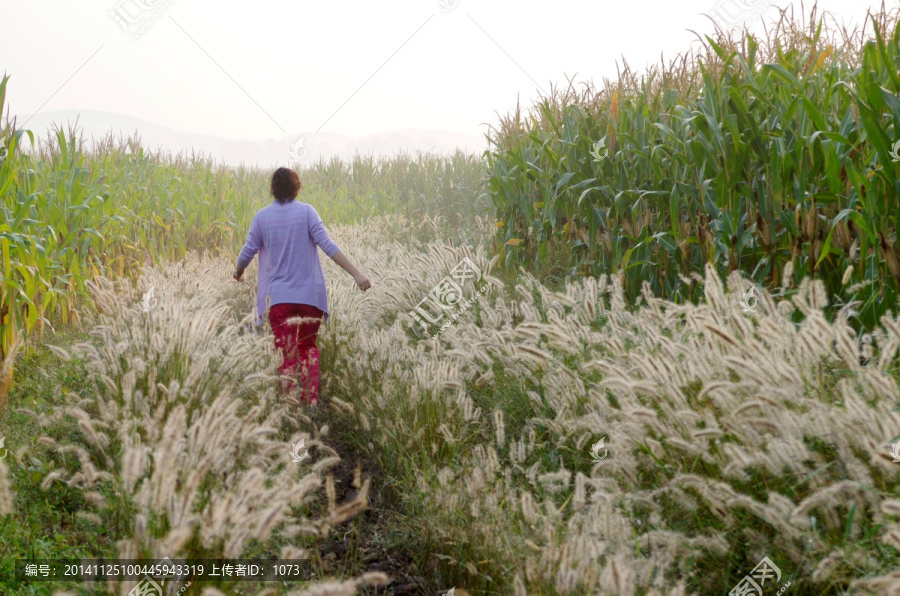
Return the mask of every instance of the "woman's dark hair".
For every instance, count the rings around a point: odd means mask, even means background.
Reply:
[[[273,174],[271,181],[271,193],[276,200],[282,204],[295,199],[302,186],[297,174],[293,170],[283,167],[279,167]]]

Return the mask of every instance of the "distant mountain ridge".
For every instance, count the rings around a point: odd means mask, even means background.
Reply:
[[[470,153],[482,153],[488,146],[484,137],[440,130],[415,129],[390,131],[359,137],[328,133],[299,132],[274,140],[256,141],[228,139],[211,135],[181,132],[149,121],[107,112],[88,110],[66,110],[36,114],[23,126],[34,132],[37,137],[44,138],[55,125],[61,125],[65,129],[76,122],[83,138],[89,144],[92,138],[98,141],[112,131],[114,135],[129,138],[137,132],[143,147],[173,153],[202,154],[229,166],[246,165],[266,168],[294,163],[316,163],[321,157],[327,160],[332,157],[349,158],[355,153],[391,156],[402,151],[413,154],[419,151],[452,154],[458,149]],[[28,116],[17,116],[17,125],[21,127]]]

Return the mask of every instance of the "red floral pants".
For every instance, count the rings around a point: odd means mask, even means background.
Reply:
[[[302,304],[282,303],[271,306],[269,313],[269,319],[275,338],[275,347],[283,352],[284,360],[278,371],[283,375],[296,379],[298,372],[301,378],[303,387],[301,402],[307,404],[317,404],[319,384],[319,354],[316,344],[317,335],[324,313],[314,306]],[[287,396],[294,388],[295,384],[294,380],[282,380],[280,385],[283,393]],[[299,323],[288,323],[287,320],[294,317],[304,317],[311,320],[303,321]]]

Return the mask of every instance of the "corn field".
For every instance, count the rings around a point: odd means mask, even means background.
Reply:
[[[0,362],[6,362],[18,341],[35,332],[39,336],[47,325],[78,323],[81,307],[89,307],[88,281],[99,276],[136,278],[146,264],[180,260],[191,250],[230,255],[240,248],[254,212],[269,202],[269,171],[217,167],[210,159],[155,154],[142,148],[138,139],[106,138],[87,149],[73,127],[42,140],[8,122],[0,131],[2,144],[0,167],[0,247],[3,267],[0,282]],[[381,157],[359,156],[347,163],[337,159],[312,164],[299,171],[304,185],[300,199],[314,204],[328,224],[348,223],[373,215],[396,214],[415,219],[443,216],[458,229],[474,218],[475,210],[489,207],[488,198],[473,201],[484,181],[480,159],[460,152],[448,160],[431,155]],[[13,370],[8,366],[0,377],[0,412],[11,382]],[[0,113],[2,113],[9,76],[0,80]],[[37,149],[25,152],[22,145],[29,142]]]
[[[836,303],[858,306],[858,326],[870,327],[897,302],[900,267],[898,229],[900,160],[894,143],[900,140],[900,36],[896,12],[876,14],[856,35],[828,30],[813,8],[807,25],[784,15],[768,39],[707,37],[697,56],[687,55],[640,78],[628,68],[599,92],[589,83],[579,92],[573,85],[539,100],[527,114],[518,109],[492,129],[488,159],[489,186],[498,217],[495,247],[506,266],[526,264],[555,270],[558,276],[620,274],[628,299],[636,299],[645,280],[656,295],[683,302],[697,299],[686,278],[711,262],[722,276],[740,269],[762,288],[794,287],[804,275],[821,280]],[[787,262],[789,281],[778,278]]]

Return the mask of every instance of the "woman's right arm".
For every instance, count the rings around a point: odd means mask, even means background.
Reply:
[[[340,250],[330,258],[352,276],[362,291],[365,291],[371,287],[370,280],[361,272],[353,264]]]
[[[340,266],[352,276],[361,290],[365,291],[371,287],[369,279],[361,272],[356,267],[341,251],[339,247],[332,241],[325,228],[324,224],[315,209],[311,205],[308,219],[309,233],[314,242],[336,263]]]

